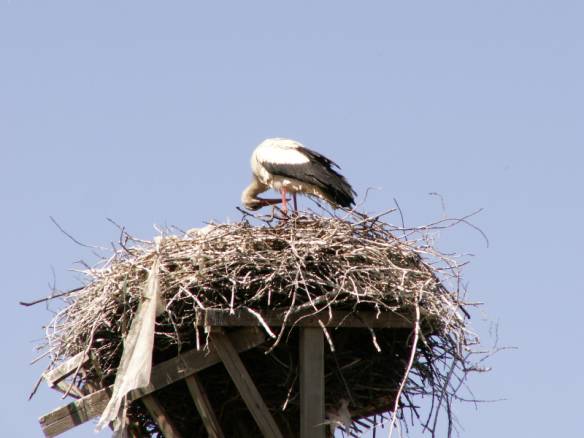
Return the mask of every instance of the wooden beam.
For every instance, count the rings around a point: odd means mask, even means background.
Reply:
[[[42,376],[50,387],[55,387],[62,381],[74,373],[79,368],[87,364],[90,359],[89,355],[84,352],[80,352],[57,367],[42,374]]]
[[[204,389],[196,374],[193,374],[185,379],[187,385],[196,406],[209,437],[210,438],[225,438],[219,422],[215,414]]]
[[[45,372],[42,376],[48,385],[50,387],[64,394],[67,394],[75,398],[81,398],[89,393],[97,391],[101,387],[88,382],[81,388],[71,384],[65,380],[72,375],[78,370],[82,373],[88,368],[92,368],[101,380],[102,374],[98,362],[93,358],[92,353],[80,352],[54,368]]]
[[[316,315],[295,315],[286,322],[286,326],[313,327],[321,327],[320,321],[325,327],[362,328],[412,328],[414,324],[413,320],[404,315],[391,312],[384,312],[378,313],[370,311],[359,311],[355,312],[335,310],[331,317],[325,310]],[[244,309],[236,310],[232,315],[228,310],[210,309],[204,310],[198,309],[196,321],[199,326],[260,326],[260,320],[250,312]],[[268,326],[281,326],[284,320],[285,311],[265,311],[260,313],[261,317]]]
[[[150,394],[140,399],[145,406],[153,420],[155,421],[165,438],[181,438],[180,432],[176,429],[165,410],[154,395]]]
[[[46,437],[54,437],[78,425],[86,422],[102,413],[110,398],[112,385],[59,408],[41,417],[39,422]],[[130,392],[128,396],[131,402],[177,381],[220,362],[219,356],[214,351],[208,352],[192,350],[177,357],[161,363],[153,367],[151,375],[151,383],[146,387]],[[235,349],[241,352],[255,347],[265,342],[265,335],[257,328],[245,328],[230,335]]]
[[[324,336],[322,328],[300,328],[300,350],[299,354],[300,358],[299,366],[300,370],[300,438],[326,438],[325,413],[324,361]]]
[[[84,352],[80,352],[66,361],[51,370],[45,372],[42,376],[49,386],[50,387],[64,394],[68,394],[75,398],[80,398],[85,395],[81,389],[67,381],[66,383],[65,379],[75,373],[79,369],[87,364],[90,359],[89,355]]]
[[[252,415],[264,437],[277,438],[283,438],[283,436],[243,363],[237,351],[226,334],[220,329],[212,329],[210,333],[212,349],[216,351],[219,356],[237,388],[242,398]]]

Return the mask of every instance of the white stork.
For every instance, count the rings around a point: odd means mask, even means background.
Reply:
[[[251,159],[251,165],[253,176],[252,181],[242,194],[242,203],[247,209],[256,210],[264,206],[277,204],[281,202],[283,212],[287,214],[287,201],[286,194],[291,192],[294,203],[294,209],[297,210],[296,193],[300,192],[312,196],[316,196],[326,201],[334,207],[342,207],[349,208],[355,203],[354,198],[356,194],[345,178],[332,168],[340,168],[337,164],[319,153],[305,147],[300,143],[291,139],[279,138],[272,138],[264,141],[254,150]],[[261,193],[267,191],[270,187],[281,192],[281,199],[268,199],[257,197]]]

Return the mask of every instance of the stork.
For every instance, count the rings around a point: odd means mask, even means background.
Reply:
[[[282,211],[287,215],[287,193],[292,194],[295,212],[297,209],[296,193],[303,193],[323,199],[336,208],[340,207],[349,208],[355,203],[354,198],[356,194],[347,180],[333,168],[340,169],[338,165],[328,158],[317,152],[307,148],[297,141],[283,138],[271,138],[265,140],[257,146],[251,157],[252,180],[248,187],[243,191],[241,199],[243,204],[247,209],[256,210],[264,206],[282,203]],[[261,198],[257,196],[270,188],[280,191],[281,199],[271,199]]]

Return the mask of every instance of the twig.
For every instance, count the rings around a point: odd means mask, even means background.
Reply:
[[[406,369],[394,401],[393,412],[391,419],[390,426],[389,424],[388,438],[392,437],[393,430],[396,420],[397,416],[397,412],[401,395],[404,389],[414,362],[415,357],[418,343],[420,327],[420,311],[419,304],[416,304],[415,309],[415,316],[416,316],[414,328],[412,345],[409,360]]]
[[[80,287],[73,289],[47,297],[29,302],[27,302],[19,301],[19,304],[26,307],[32,306],[40,303],[49,301],[53,299],[68,295],[75,292],[82,290],[85,286],[81,287]]]
[[[94,249],[97,247],[89,245],[88,245],[81,242],[75,238],[70,234],[66,231],[64,229],[52,216],[49,216],[50,219],[57,228],[70,239],[77,244],[83,247]]]

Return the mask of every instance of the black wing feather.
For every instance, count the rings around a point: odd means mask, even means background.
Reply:
[[[355,203],[354,198],[356,194],[344,176],[343,176],[333,169],[333,166],[339,168],[338,165],[328,158],[317,152],[304,147],[297,147],[298,151],[302,153],[308,157],[310,161],[307,163],[294,165],[263,162],[262,164],[268,172],[274,175],[293,179],[311,184],[319,188],[330,201],[342,207],[350,208]]]

